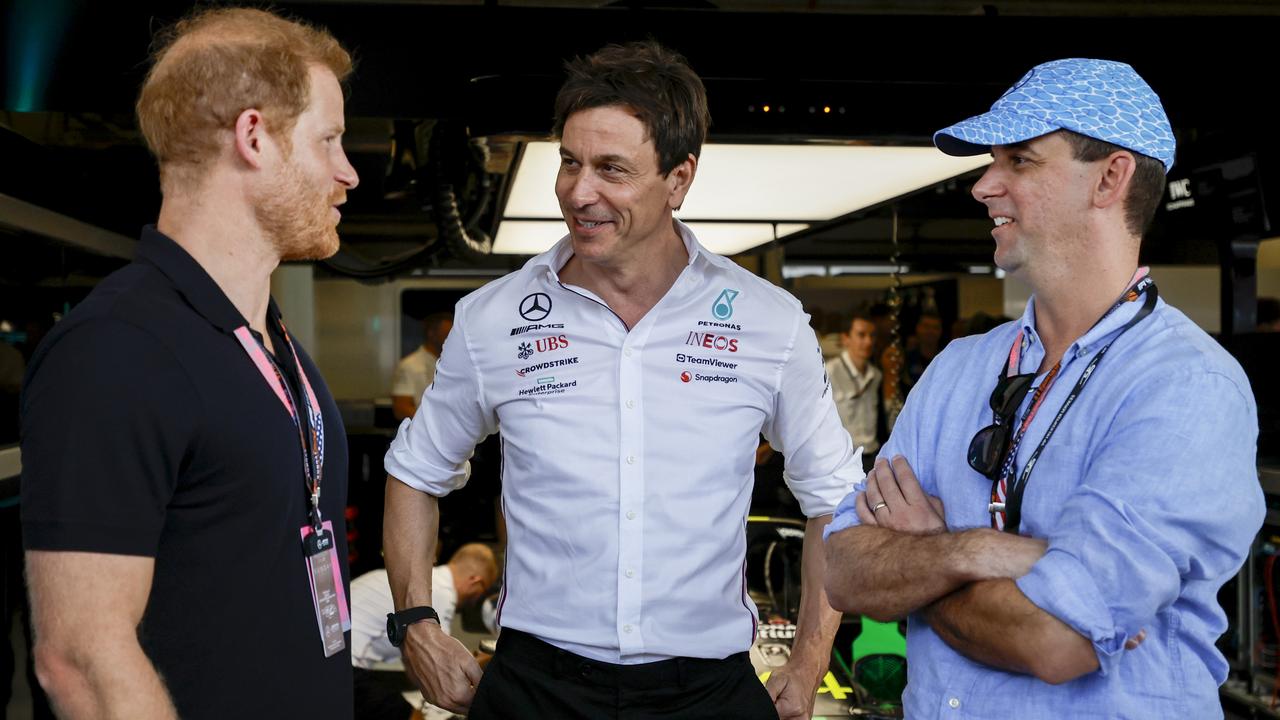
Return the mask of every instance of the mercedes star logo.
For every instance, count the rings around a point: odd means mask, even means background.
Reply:
[[[521,302],[519,308],[519,314],[526,320],[533,322],[537,322],[545,319],[549,314],[553,303],[547,294],[539,292],[528,295]]]

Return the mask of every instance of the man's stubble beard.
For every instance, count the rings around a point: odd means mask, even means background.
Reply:
[[[339,238],[330,214],[330,207],[338,201],[328,194],[310,188],[303,174],[292,161],[286,161],[281,174],[265,191],[255,209],[255,215],[266,237],[283,261],[313,260],[331,257],[339,249]]]

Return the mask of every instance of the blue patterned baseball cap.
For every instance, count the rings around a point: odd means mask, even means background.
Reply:
[[[987,153],[993,145],[1006,145],[1025,141],[1062,129],[1113,144],[1161,161],[1168,173],[1174,163],[1175,141],[1169,121],[1157,95],[1132,67],[1122,62],[1092,59],[1062,59],[1038,65],[993,104],[989,112],[963,121],[935,133],[933,140],[937,148],[949,155],[966,156]]]

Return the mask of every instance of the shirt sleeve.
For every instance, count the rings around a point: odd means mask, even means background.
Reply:
[[[1180,597],[1184,585],[1202,582],[1218,583],[1238,570],[1264,517],[1265,506],[1255,467],[1257,427],[1256,407],[1249,391],[1220,373],[1201,369],[1177,378],[1163,377],[1136,388],[1121,414],[1107,427],[1102,445],[1093,450],[1081,486],[1064,505],[1051,533],[1047,552],[1028,574],[1017,580],[1018,587],[1034,603],[1092,641],[1103,674],[1113,671],[1123,656],[1125,643]]]
[[[832,513],[838,503],[862,476],[861,450],[853,448],[850,436],[841,423],[832,398],[832,390],[816,337],[808,328],[807,315],[797,314],[793,347],[783,366],[773,414],[763,427],[763,433],[772,446],[785,456],[784,480],[799,503],[806,517],[812,518]]]
[[[168,508],[203,411],[192,384],[176,358],[147,332],[123,321],[101,319],[69,329],[37,356],[23,398],[22,482],[21,494],[24,541],[26,549],[93,552],[155,557]]]
[[[477,443],[497,429],[496,415],[483,403],[482,381],[473,359],[464,310],[460,305],[456,311],[455,323],[446,340],[437,366],[434,382],[423,395],[421,405],[414,417],[403,421],[383,461],[388,473],[401,482],[420,491],[439,497],[465,485],[470,473],[469,460]]]

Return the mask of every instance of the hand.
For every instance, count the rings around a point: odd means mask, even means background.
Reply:
[[[773,701],[780,720],[809,720],[812,716],[818,685],[820,679],[819,668],[800,663],[795,657],[789,662],[771,673],[765,687]]]
[[[899,455],[894,457],[892,464],[882,458],[878,460],[866,479],[866,490],[858,496],[856,510],[862,523],[914,534],[927,534],[947,531],[943,503],[939,498],[925,494],[906,459]]]
[[[407,671],[430,703],[455,713],[466,715],[483,672],[475,659],[458,640],[450,636],[435,622],[425,621],[410,625],[402,650]]]
[[[1145,629],[1141,629],[1135,636],[1129,638],[1124,645],[1126,651],[1131,651],[1137,648],[1144,641],[1146,636]]]

